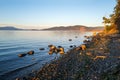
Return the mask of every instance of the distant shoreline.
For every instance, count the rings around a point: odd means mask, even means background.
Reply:
[[[59,27],[55,27],[44,29],[23,29],[17,28],[13,26],[0,27],[0,32],[2,30],[6,31],[10,30],[8,31],[82,31],[80,32],[85,31],[89,32],[102,31],[103,29],[103,27],[89,27],[78,25],[74,26],[68,26],[64,27],[64,26]]]

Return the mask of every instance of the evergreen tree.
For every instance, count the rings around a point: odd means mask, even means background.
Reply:
[[[116,0],[117,2],[116,6],[114,8],[114,13],[109,16],[109,18],[103,17],[103,22],[105,25],[105,31],[108,32],[113,29],[117,31],[119,34],[120,32],[120,0]]]
[[[118,31],[120,34],[120,0],[117,0],[117,4],[114,9],[114,18],[115,16],[114,20],[114,24],[115,24]]]

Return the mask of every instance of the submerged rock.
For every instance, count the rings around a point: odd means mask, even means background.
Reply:
[[[75,38],[78,38],[76,35]]]
[[[75,47],[76,47],[76,45],[72,45]]]
[[[24,53],[21,54],[18,54],[19,57],[23,57],[27,55]]]
[[[72,39],[69,39],[69,41],[72,41]]]
[[[32,58],[32,60],[35,60],[35,58]]]
[[[61,48],[63,46],[58,46],[58,48]]]
[[[45,48],[41,48],[38,50],[45,50]]]
[[[70,45],[70,49],[71,48],[74,46]]]

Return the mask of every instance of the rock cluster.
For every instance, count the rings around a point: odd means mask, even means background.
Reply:
[[[36,74],[35,76],[31,77],[27,77],[27,80],[120,80],[120,55],[119,50],[120,46],[120,42],[119,38],[115,38],[112,36],[105,36],[97,34],[93,34],[95,35],[91,37],[87,37],[87,38],[91,39],[88,43],[84,44],[84,48],[82,50],[82,46],[79,46],[72,49],[65,53],[67,53],[57,59],[53,61],[48,64],[44,65]]]

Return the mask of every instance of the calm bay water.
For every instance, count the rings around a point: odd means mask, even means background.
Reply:
[[[49,51],[48,45],[51,44],[58,46],[60,46],[59,45],[64,47],[66,51],[70,49],[69,45],[74,45],[78,46],[82,43],[84,39],[84,35],[91,35],[91,33],[89,32],[70,31],[0,31],[0,80],[11,80],[15,78],[16,77],[25,75],[33,71],[33,70],[37,70],[44,64],[49,61],[54,59],[55,55],[48,55],[48,51]],[[35,53],[34,55],[26,55],[26,56],[21,58],[17,56],[17,55],[21,53],[25,53],[29,51],[34,49]],[[45,48],[45,50],[41,51],[40,52],[39,48]],[[68,39],[72,39],[72,41],[68,41]],[[79,38],[75,38],[76,35]]]

